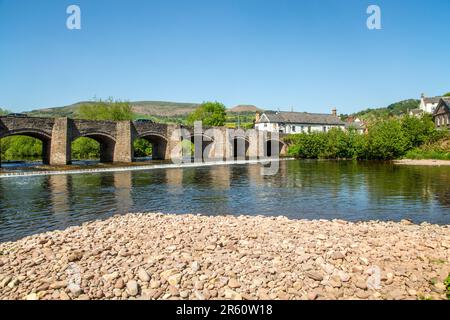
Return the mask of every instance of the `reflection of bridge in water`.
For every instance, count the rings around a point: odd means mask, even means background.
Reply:
[[[192,142],[201,140],[200,144],[195,143],[194,157],[203,159],[205,153],[211,160],[223,160],[232,158],[239,159],[256,159],[261,155],[271,156],[271,150],[277,150],[280,155],[286,154],[286,145],[282,140],[268,132],[260,135],[252,131],[254,135],[263,137],[263,141],[255,139],[242,130],[234,130],[223,127],[207,128],[198,133],[191,128],[178,125],[162,124],[149,121],[99,121],[77,120],[66,118],[46,118],[1,116],[0,121],[0,138],[17,135],[28,136],[39,139],[42,143],[43,163],[54,165],[66,165],[71,163],[71,143],[81,137],[92,138],[100,144],[100,162],[110,162],[129,163],[134,161],[133,141],[142,138],[152,143],[152,159],[159,160],[170,160],[172,152],[186,138]],[[219,132],[225,138],[218,141],[215,135],[209,135],[210,131]],[[186,131],[188,135],[180,133]]]

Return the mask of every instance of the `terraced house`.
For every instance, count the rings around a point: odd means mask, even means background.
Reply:
[[[289,134],[319,132],[326,132],[333,128],[347,129],[352,124],[360,133],[364,130],[360,124],[356,123],[349,124],[343,121],[338,117],[336,108],[334,108],[331,114],[310,113],[304,112],[296,112],[266,111],[262,113],[256,113],[255,129],[263,131],[276,132]]]

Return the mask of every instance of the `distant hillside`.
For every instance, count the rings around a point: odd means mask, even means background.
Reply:
[[[413,99],[409,99],[394,103],[386,107],[382,108],[370,108],[351,114],[351,116],[360,118],[364,119],[377,118],[381,118],[379,117],[385,118],[391,116],[396,116],[400,115],[405,114],[410,110],[418,108],[420,104],[420,100]],[[350,116],[348,115],[343,115],[340,117],[344,120]]]
[[[130,103],[135,113],[141,115],[160,117],[174,117],[185,116],[191,112],[201,104],[197,103],[185,103],[161,101],[135,101]],[[37,109],[25,113],[31,116],[38,116],[51,117],[60,116],[75,117],[79,107],[84,104],[92,104],[95,102],[89,101],[82,101],[71,105],[60,107]],[[262,110],[253,105],[239,105],[227,110],[230,113],[254,113]]]
[[[183,103],[159,101],[137,101],[135,102],[130,102],[134,112],[138,115],[169,118],[167,117],[174,117],[185,116],[199,106],[199,104],[193,103]],[[68,106],[52,108],[38,109],[26,113],[31,116],[52,117],[76,117],[78,108],[84,104],[92,104],[95,102],[87,101],[83,101]]]
[[[228,112],[235,113],[250,112],[255,113],[262,110],[257,107],[253,105],[239,105],[229,109]]]

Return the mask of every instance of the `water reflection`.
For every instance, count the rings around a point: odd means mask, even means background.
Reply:
[[[416,222],[426,221],[448,225],[450,218],[450,167],[411,167],[369,162],[297,161],[282,161],[277,176],[262,176],[259,165],[209,166],[193,168],[68,175],[59,175],[0,179],[0,241],[12,240],[31,234],[68,226],[99,218],[105,218],[117,213],[136,212],[159,212],[217,214],[241,214],[284,215],[294,218],[318,219],[316,218],[359,220],[373,219],[390,220],[411,219]]]

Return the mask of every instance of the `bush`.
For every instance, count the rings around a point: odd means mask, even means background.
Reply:
[[[358,159],[391,160],[405,156],[443,159],[447,159],[449,134],[445,131],[434,129],[434,123],[429,115],[422,118],[406,117],[400,118],[393,118],[385,120],[379,120],[371,124],[367,135],[358,134],[355,130],[350,128],[347,132],[336,128],[324,133],[298,134],[287,138],[286,142],[290,145],[288,154],[295,157],[315,159],[319,158],[334,159]],[[427,148],[422,151],[418,147]]]
[[[396,119],[391,119],[378,122],[369,128],[369,132],[367,138],[367,155],[369,159],[384,160],[391,160],[403,156],[408,149],[410,143],[403,130],[401,122]]]

